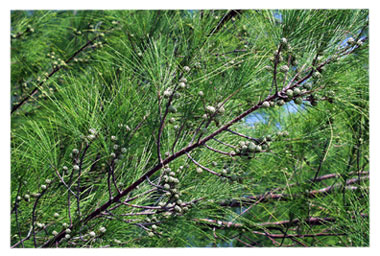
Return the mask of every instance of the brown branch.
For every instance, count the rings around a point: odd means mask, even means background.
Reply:
[[[236,149],[237,147],[232,145],[219,140],[215,138],[212,139],[214,140],[221,144],[231,148]]]
[[[168,102],[167,102],[164,114],[161,120],[160,121],[157,138],[157,152],[158,158],[160,163],[162,163],[161,150],[161,134],[162,134],[165,123],[165,120],[169,112],[169,108],[174,98],[174,95],[178,88],[179,84],[177,83],[174,88],[170,96],[169,97]],[[180,77],[184,74],[180,73]]]
[[[273,87],[274,86],[275,88],[275,93],[276,95],[278,91],[277,78],[277,66],[279,62],[279,56],[280,56],[283,45],[281,42],[277,50],[275,57],[274,68],[273,73],[273,77],[272,86],[270,91],[269,93],[270,95]]]
[[[243,13],[244,10],[231,10],[224,16],[221,19],[217,25],[210,33],[208,36],[209,37],[213,34],[219,31],[223,26],[226,23],[234,17]]]
[[[348,235],[345,233],[325,233],[307,234],[288,234],[284,235],[280,234],[272,234],[255,231],[252,231],[252,233],[269,237],[276,239],[291,238],[300,238],[311,237],[330,236],[343,236]]]
[[[246,135],[239,133],[235,131],[232,131],[231,129],[227,129],[225,130],[231,133],[247,139],[254,141],[257,143],[261,143],[260,142],[257,138],[250,137]]]
[[[202,165],[192,158],[190,154],[188,153],[186,153],[189,159],[196,165],[206,171],[212,174],[220,177],[225,177],[222,174],[215,172],[208,168]]]
[[[46,187],[46,189],[42,191],[38,197],[37,197],[33,206],[32,215],[32,230],[33,240],[35,248],[37,248],[36,238],[35,234],[35,230],[36,214],[36,210],[39,199],[46,193],[47,189]]]
[[[23,242],[24,242],[29,239],[30,239],[32,233],[33,227],[31,226],[29,231],[26,237],[21,240],[10,247],[13,248],[17,247],[20,243],[23,244]]]
[[[28,95],[16,105],[12,108],[11,113],[12,114],[18,109],[23,106],[26,102],[38,92],[40,87],[51,77],[63,67],[60,65],[56,67],[55,67],[47,76],[45,81],[41,81],[37,86],[37,87],[33,89],[31,93]],[[97,39],[101,36],[97,36],[90,40],[84,45],[79,49],[70,57],[65,61],[65,64],[67,64],[72,60],[80,53],[83,51]]]
[[[206,144],[204,144],[205,147],[210,150],[223,155],[229,156],[233,157],[231,156],[235,156],[238,154],[234,153],[236,154],[233,154],[219,150],[211,147]]]
[[[233,199],[229,202],[221,202],[220,205],[223,206],[235,207],[243,205],[249,205],[247,204],[257,203],[257,201],[264,202],[268,202],[274,200],[282,201],[286,201],[291,199],[297,197],[305,196],[304,194],[297,194],[293,195],[285,194],[279,193],[281,194],[264,193],[266,194],[249,196],[239,199]],[[310,191],[306,195],[307,197],[314,198],[314,197],[327,195],[331,193],[335,190],[337,190],[344,187],[349,190],[356,190],[359,188],[355,186],[348,186],[358,182],[359,180],[358,178],[354,178],[346,181],[346,186],[339,184],[333,185],[320,189]],[[361,180],[370,178],[367,176],[365,177],[361,177]]]

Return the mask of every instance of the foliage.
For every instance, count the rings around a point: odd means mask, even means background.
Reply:
[[[11,11],[11,247],[134,247],[369,246],[369,173],[368,10],[244,10],[238,11],[212,10],[100,11]]]

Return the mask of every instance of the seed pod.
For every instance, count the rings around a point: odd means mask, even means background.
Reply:
[[[186,88],[186,84],[184,82],[180,82],[178,86],[180,87],[178,88],[185,89]]]
[[[186,83],[187,81],[188,80],[184,77],[180,77],[182,78],[178,81]]]
[[[177,109],[172,105],[171,104],[168,108],[169,112],[174,113],[178,112],[177,111]]]
[[[295,88],[293,91],[294,95],[296,95],[296,96],[300,94],[301,92],[302,91],[298,88]]]
[[[308,83],[306,84],[304,84],[303,87],[304,88],[308,90],[310,90],[312,87],[312,85]]]
[[[93,140],[97,137],[93,134],[91,134],[86,137],[90,140]]]
[[[264,101],[262,104],[263,107],[265,108],[269,108],[270,107],[270,103],[268,101]]]
[[[211,106],[207,106],[206,109],[206,111],[212,114],[216,112],[216,111],[215,107]]]
[[[48,189],[47,188],[47,186],[45,185],[41,185],[41,189],[44,190]]]
[[[286,43],[287,45],[287,39],[286,38],[282,38],[281,41],[281,43],[285,45]]]
[[[59,213],[54,213],[54,217],[57,218],[60,216]]]
[[[118,140],[117,139],[117,137],[115,136],[111,136],[111,140],[114,141]]]
[[[68,228],[64,231],[69,234],[70,232],[71,234],[71,230]]]
[[[303,101],[302,98],[297,98],[295,99],[294,100],[295,104],[299,105],[302,104]]]
[[[313,71],[312,77],[317,79],[321,77],[322,76],[320,72],[316,71],[314,73]]]
[[[93,128],[90,128],[89,131],[91,134],[96,135],[97,135],[97,131]]]
[[[284,65],[280,67],[280,72],[288,72],[289,71],[289,67],[286,65]]]
[[[165,98],[166,96],[167,98],[171,96],[172,95],[172,91],[169,87],[169,89],[165,90],[163,94]]]
[[[97,234],[93,231],[89,232],[89,234],[91,237],[95,237],[96,235]]]
[[[196,168],[196,172],[200,174],[201,173],[203,172],[202,168],[198,168],[200,167]]]
[[[169,190],[170,189],[170,185],[169,184],[165,184],[164,187],[165,189]]]
[[[65,237],[65,239],[70,239],[72,237],[68,234],[66,234]]]
[[[39,197],[41,194],[39,193],[32,193],[31,196],[35,198]]]
[[[72,150],[73,155],[74,154],[75,155],[79,153],[79,150],[75,148]]]
[[[186,66],[184,66],[183,69],[184,71],[189,72],[190,71],[190,67]]]
[[[352,37],[350,37],[347,41],[347,42],[349,45],[353,45],[355,43],[355,39]]]
[[[294,96],[293,95],[293,90],[289,89],[286,91],[286,95],[290,97]]]
[[[175,211],[180,212],[182,212],[182,210],[180,206],[177,205],[174,207]]]
[[[268,65],[269,66],[265,66],[264,69],[268,71],[273,71],[273,68],[272,67]]]
[[[58,235],[58,232],[54,230],[52,232],[53,237],[54,236]]]
[[[218,112],[220,113],[224,113],[225,111],[225,109],[222,105],[220,108],[219,106]]]
[[[249,142],[248,149],[250,152],[254,152],[256,150],[256,146],[253,142]]]
[[[199,91],[198,94],[201,98],[202,97],[204,96],[204,92],[203,91]]]
[[[281,99],[277,101],[277,105],[279,106],[283,106],[285,103],[285,101]]]

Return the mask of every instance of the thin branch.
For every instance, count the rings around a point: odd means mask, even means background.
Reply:
[[[212,139],[214,140],[221,144],[231,148],[236,149],[237,147],[232,145],[219,140],[215,138]]]
[[[23,106],[26,102],[38,92],[40,87],[51,77],[63,67],[61,65],[54,68],[53,69],[47,76],[45,81],[41,81],[37,86],[37,87],[32,90],[32,92],[23,99],[16,105],[12,108],[11,113],[12,114],[18,109]],[[83,51],[96,40],[101,36],[97,36],[90,40],[84,45],[79,49],[70,57],[65,61],[65,64],[67,64],[72,60],[80,53]]]
[[[214,175],[221,177],[227,177],[219,173],[215,172],[208,168],[202,165],[192,158],[190,154],[188,153],[186,153],[186,154],[191,161],[196,165],[206,171]]]
[[[23,244],[23,242],[24,242],[29,239],[30,239],[32,233],[33,227],[31,226],[29,231],[26,237],[21,240],[10,247],[13,248],[17,247],[20,243]]]
[[[226,152],[210,147],[211,146],[208,146],[205,142],[204,146],[208,149],[217,153],[228,156],[233,157],[231,156],[236,156],[239,154]]]
[[[46,189],[42,191],[38,197],[37,197],[33,206],[32,215],[32,230],[33,240],[35,248],[37,248],[37,244],[36,240],[35,231],[36,213],[36,210],[39,199],[46,193],[47,189],[46,187]]]
[[[233,131],[231,129],[227,129],[225,130],[231,133],[247,139],[254,141],[257,143],[261,143],[260,142],[257,138],[250,137],[246,135]]]
[[[274,234],[264,233],[256,231],[252,231],[252,233],[256,234],[270,237],[275,239],[292,238],[299,238],[312,237],[331,236],[343,236],[348,235],[345,233],[325,233],[307,234],[289,234],[285,235],[279,234]]]
[[[258,195],[248,196],[243,198],[237,199],[233,199],[229,202],[221,202],[220,205],[225,206],[235,207],[255,203],[258,201],[263,202],[268,202],[273,200],[277,200],[286,201],[292,199],[296,197],[301,197],[305,194],[296,194],[292,195],[286,194],[278,194],[266,193],[262,195]],[[349,190],[356,190],[359,188],[355,186],[348,186],[358,182],[359,180],[358,178],[354,178],[346,181],[346,186],[339,184],[332,185],[321,189],[313,190],[307,193],[306,196],[313,198],[318,196],[322,196],[327,195],[331,193],[335,190],[337,190],[343,187]],[[366,176],[367,177],[361,177],[361,180],[367,179],[370,177]]]

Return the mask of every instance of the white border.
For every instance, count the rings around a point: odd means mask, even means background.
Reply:
[[[344,253],[342,254],[355,255],[362,253],[369,255],[374,255],[375,250],[380,248],[379,223],[378,219],[379,213],[379,173],[379,159],[377,155],[380,151],[379,144],[379,115],[377,111],[380,107],[379,92],[379,70],[378,61],[380,57],[378,48],[380,44],[378,30],[380,13],[375,7],[375,1],[333,1],[329,0],[307,1],[269,1],[243,1],[239,0],[227,1],[207,1],[203,0],[179,1],[124,1],[75,1],[71,0],[59,1],[37,1],[8,1],[2,2],[1,15],[1,65],[2,81],[1,90],[0,111],[2,120],[1,133],[1,160],[3,167],[1,171],[1,204],[4,208],[1,213],[2,225],[0,241],[1,245],[1,252],[7,255],[17,255],[21,254],[34,255],[47,255],[53,253],[59,255],[69,254],[94,255],[115,255],[138,254],[171,255],[196,254],[219,255],[255,253],[290,255],[314,255]],[[186,249],[48,249],[44,250],[24,249],[10,249],[9,240],[10,221],[9,208],[10,178],[10,102],[9,98],[10,72],[10,42],[9,38],[10,30],[10,10],[19,9],[240,9],[312,9],[317,8],[340,9],[365,9],[370,8],[370,132],[370,169],[371,173],[370,190],[370,210],[371,232],[370,237],[371,241],[370,248],[314,248],[310,249],[296,248],[292,249],[260,248],[240,248],[202,249],[198,248]]]

